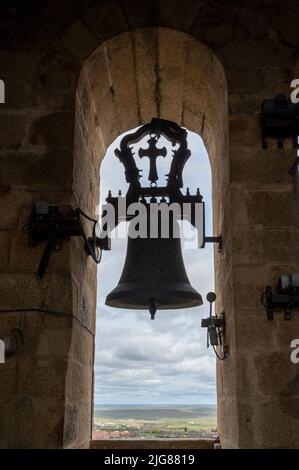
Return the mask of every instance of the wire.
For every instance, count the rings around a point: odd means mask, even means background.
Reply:
[[[22,233],[25,233],[26,234],[30,232],[31,225],[32,224],[29,223],[25,224],[22,228]]]
[[[90,244],[90,242],[83,230],[83,238],[87,247],[89,252],[96,264],[99,264],[101,260],[102,256],[102,250],[100,250],[100,254],[98,255],[97,256],[95,252],[99,250],[98,249],[95,244],[95,240],[94,235],[92,239],[93,241],[93,248]]]
[[[268,307],[266,303],[264,302],[264,298],[268,296],[266,295],[268,295],[266,291],[262,293],[261,298],[261,302],[265,309],[269,308]]]
[[[86,214],[79,206],[78,209],[81,215],[87,219],[88,220],[95,223],[95,225],[98,221],[95,219],[94,219]]]
[[[59,317],[59,316],[64,317],[75,318],[81,325],[83,327],[94,337],[95,335],[85,324],[77,315],[69,313],[63,312],[55,311],[39,308],[19,308],[17,309],[2,309],[0,310],[0,314],[9,313],[16,313],[25,312],[30,313],[28,312],[37,313],[42,313]]]
[[[222,361],[226,359],[226,356],[225,355],[221,356],[219,355],[214,345],[212,346],[215,354],[220,361]]]
[[[96,226],[98,222],[97,220],[92,218],[85,213],[79,206],[78,208],[79,214],[81,215],[88,220],[92,222],[93,222],[92,239],[93,246],[91,246],[90,242],[85,233],[83,229],[83,236],[86,246],[87,247],[89,252],[96,264],[100,264],[102,256],[102,251],[101,249],[99,250],[96,244],[96,238],[97,240],[96,233]],[[97,253],[100,251],[100,254]]]

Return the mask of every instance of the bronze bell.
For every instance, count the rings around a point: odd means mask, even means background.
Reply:
[[[124,267],[118,285],[108,295],[106,299],[106,305],[117,308],[149,310],[153,320],[157,309],[180,309],[194,307],[202,304],[202,297],[191,285],[187,276],[182,255],[180,238],[172,236],[173,233],[179,233],[179,223],[175,220],[170,234],[169,238],[162,238],[160,228],[158,232],[158,238],[128,238],[127,252]]]

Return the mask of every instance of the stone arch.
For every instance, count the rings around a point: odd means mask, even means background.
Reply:
[[[53,253],[44,282],[40,283],[35,277],[43,246],[32,250],[21,236],[21,225],[27,223],[33,203],[41,199],[58,204],[77,204],[72,196],[72,181],[75,86],[81,68],[93,51],[106,41],[125,31],[161,26],[188,33],[211,48],[224,66],[229,89],[229,137],[230,185],[228,191],[214,186],[214,198],[219,197],[215,231],[220,227],[225,241],[223,253],[216,264],[221,278],[226,279],[226,289],[219,285],[228,326],[230,357],[218,366],[219,418],[222,447],[298,448],[298,369],[289,361],[289,346],[298,328],[299,317],[295,314],[291,322],[284,322],[278,314],[273,322],[267,321],[260,299],[267,284],[274,287],[280,274],[298,272],[298,216],[289,169],[295,158],[294,150],[286,143],[284,150],[277,150],[274,142],[267,151],[261,149],[259,115],[262,100],[283,92],[289,94],[291,80],[299,74],[298,5],[294,2],[286,7],[285,0],[269,0],[266,4],[244,0],[238,7],[232,2],[196,2],[192,0],[147,0],[143,2],[111,0],[98,2],[77,1],[70,9],[69,2],[51,2],[51,8],[34,7],[29,15],[27,2],[12,9],[2,6],[8,20],[1,30],[1,77],[7,86],[6,101],[1,107],[1,160],[0,203],[1,217],[0,296],[1,308],[43,307],[80,316],[88,331],[73,318],[46,318],[36,311],[33,315],[21,312],[1,314],[1,332],[6,333],[19,325],[24,335],[24,354],[3,366],[1,374],[1,447],[89,447],[91,414],[94,308],[93,302],[95,270],[91,262],[87,261],[81,242],[72,240],[69,261],[69,245],[66,241],[61,253]],[[98,117],[92,110],[89,86],[77,89],[77,100],[84,111],[76,113],[76,153],[74,188],[84,207],[93,209],[87,192],[97,191],[99,158],[105,151],[95,129]],[[228,173],[226,145],[214,171]],[[157,86],[161,96],[165,100],[167,93]],[[165,84],[160,65],[160,85]],[[109,97],[109,86],[102,88]],[[167,88],[172,83],[167,76]]]
[[[100,164],[108,146],[123,132],[148,122],[155,116],[171,120],[199,134],[203,139],[210,158],[213,181],[214,233],[224,235],[225,245],[225,257],[216,255],[216,284],[219,308],[223,309],[228,302],[231,290],[232,277],[223,275],[230,270],[228,213],[230,209],[229,194],[228,119],[226,78],[222,65],[211,50],[186,33],[166,28],[146,28],[122,33],[105,42],[95,50],[85,62],[81,70],[76,96],[75,139],[73,178],[74,197],[84,211],[94,214],[99,200],[99,174]],[[84,258],[76,241],[71,241],[71,249],[74,307],[76,311],[85,303],[86,299],[92,300],[90,311],[94,322],[96,299],[96,269],[92,262]]]

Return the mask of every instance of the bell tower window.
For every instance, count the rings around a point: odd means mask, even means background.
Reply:
[[[204,250],[198,249],[196,229],[187,221],[179,221],[180,231],[179,241],[183,259],[179,269],[186,268],[184,281],[193,289],[196,299],[192,308],[186,304],[183,309],[172,306],[169,297],[165,308],[158,309],[153,323],[143,306],[130,305],[130,301],[125,298],[123,284],[130,284],[129,288],[134,292],[134,277],[137,295],[144,295],[144,288],[152,286],[153,279],[147,273],[151,274],[152,264],[163,266],[163,260],[155,257],[154,246],[151,247],[152,257],[142,257],[142,252],[149,240],[143,239],[141,249],[135,246],[136,241],[127,239],[126,222],[121,222],[117,230],[117,236],[111,233],[111,253],[104,252],[98,270],[97,321],[94,399],[94,439],[113,438],[197,438],[214,436],[216,428],[216,372],[215,357],[212,350],[206,348],[206,332],[201,329],[201,320],[207,313],[207,304],[201,305],[207,293],[214,289],[214,264],[213,245],[207,244]],[[130,146],[137,167],[141,167],[140,184],[149,188],[156,188],[167,184],[167,170],[171,164],[173,154],[180,146],[170,142],[164,137],[157,142],[153,134]],[[196,194],[198,188],[204,197],[206,208],[206,233],[212,233],[212,193],[211,170],[207,152],[200,135],[186,130],[187,141],[190,157],[185,164],[182,194]],[[117,159],[121,141],[129,134],[136,132],[138,128],[118,137],[110,146],[101,165],[101,184],[100,199],[103,204],[108,194],[121,195],[127,194],[130,184],[124,180],[123,167]],[[176,247],[176,262],[165,275],[165,281],[173,282],[177,261],[180,250]],[[167,244],[170,240],[165,239],[162,251],[166,263],[171,263],[167,256]],[[143,266],[151,262],[151,266]],[[122,272],[124,264],[126,272]]]

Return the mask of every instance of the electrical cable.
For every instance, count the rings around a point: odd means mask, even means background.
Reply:
[[[81,215],[88,220],[92,222],[93,222],[92,239],[93,246],[91,246],[90,242],[83,229],[83,238],[90,255],[91,255],[96,264],[98,264],[101,262],[102,254],[102,250],[97,247],[96,242],[97,237],[96,236],[96,226],[98,222],[97,220],[92,218],[85,213],[80,207],[78,207],[78,211],[80,215]]]
[[[214,345],[212,346],[215,354],[220,361],[226,360],[224,359],[227,358],[223,355],[224,356],[219,356],[219,355]]]
[[[263,292],[261,296],[261,302],[265,309],[269,308],[268,307],[266,303],[264,302],[264,298],[268,295],[267,292]]]
[[[29,223],[25,224],[22,228],[22,233],[26,234],[29,233],[31,225],[32,224]]]
[[[95,242],[94,245],[94,247],[91,247],[89,239],[88,239],[83,230],[83,238],[87,248],[88,248],[89,253],[97,265],[98,264],[99,264],[101,260],[102,256],[102,250],[99,250],[100,252],[99,256],[94,253],[99,249],[95,246]],[[94,241],[94,238],[93,239]]]
[[[99,222],[95,219],[94,219],[88,215],[79,207],[78,208],[78,209],[81,215],[87,219],[88,220],[92,222],[96,223]]]
[[[23,312],[28,313],[32,312],[33,313],[42,313],[59,317],[64,317],[73,318],[77,320],[79,324],[83,327],[94,337],[95,335],[85,324],[77,315],[69,313],[64,312],[54,311],[46,309],[38,308],[20,308],[18,309],[0,309],[0,314],[11,313],[18,313]]]

